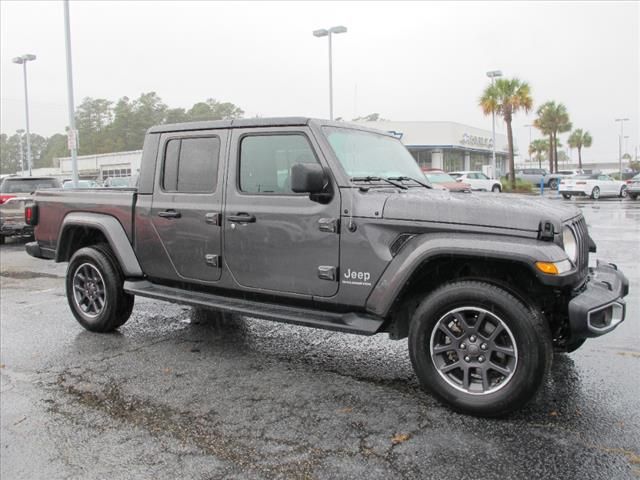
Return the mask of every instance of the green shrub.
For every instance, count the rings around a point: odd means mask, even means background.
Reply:
[[[503,187],[503,192],[512,193],[531,193],[533,190],[533,185],[530,183],[516,178],[516,184],[515,189],[511,189],[511,183],[507,177],[502,177],[501,180]]]

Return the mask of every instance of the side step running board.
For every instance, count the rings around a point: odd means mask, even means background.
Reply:
[[[128,293],[170,302],[202,307],[239,314],[251,317],[331,330],[364,335],[372,335],[378,332],[384,321],[381,317],[359,313],[348,313],[344,314],[320,311],[249,300],[232,298],[206,293],[190,291],[154,284],[148,281],[125,281],[124,290]]]

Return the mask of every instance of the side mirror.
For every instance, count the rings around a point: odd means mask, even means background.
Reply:
[[[325,173],[321,165],[314,163],[296,163],[291,168],[291,188],[293,192],[300,193],[308,193],[312,195],[320,193],[324,190],[326,181]]]

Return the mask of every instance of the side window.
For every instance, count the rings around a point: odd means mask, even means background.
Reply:
[[[477,178],[484,180],[488,180],[489,179],[486,175],[482,173],[478,173],[477,176]]]
[[[196,138],[171,139],[166,145],[162,186],[165,191],[185,193],[213,193],[216,189],[220,147],[220,140],[217,136]]]
[[[242,192],[251,193],[261,193],[294,194],[290,185],[290,171],[292,166],[297,163],[318,163],[311,146],[305,136],[300,134],[287,134],[285,135],[250,135],[242,138],[240,148],[239,187]]]

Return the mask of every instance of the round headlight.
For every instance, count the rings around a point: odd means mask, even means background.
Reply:
[[[577,260],[578,248],[576,238],[573,232],[570,228],[565,226],[562,232],[563,243],[564,249],[566,253],[570,260],[575,264]]]

